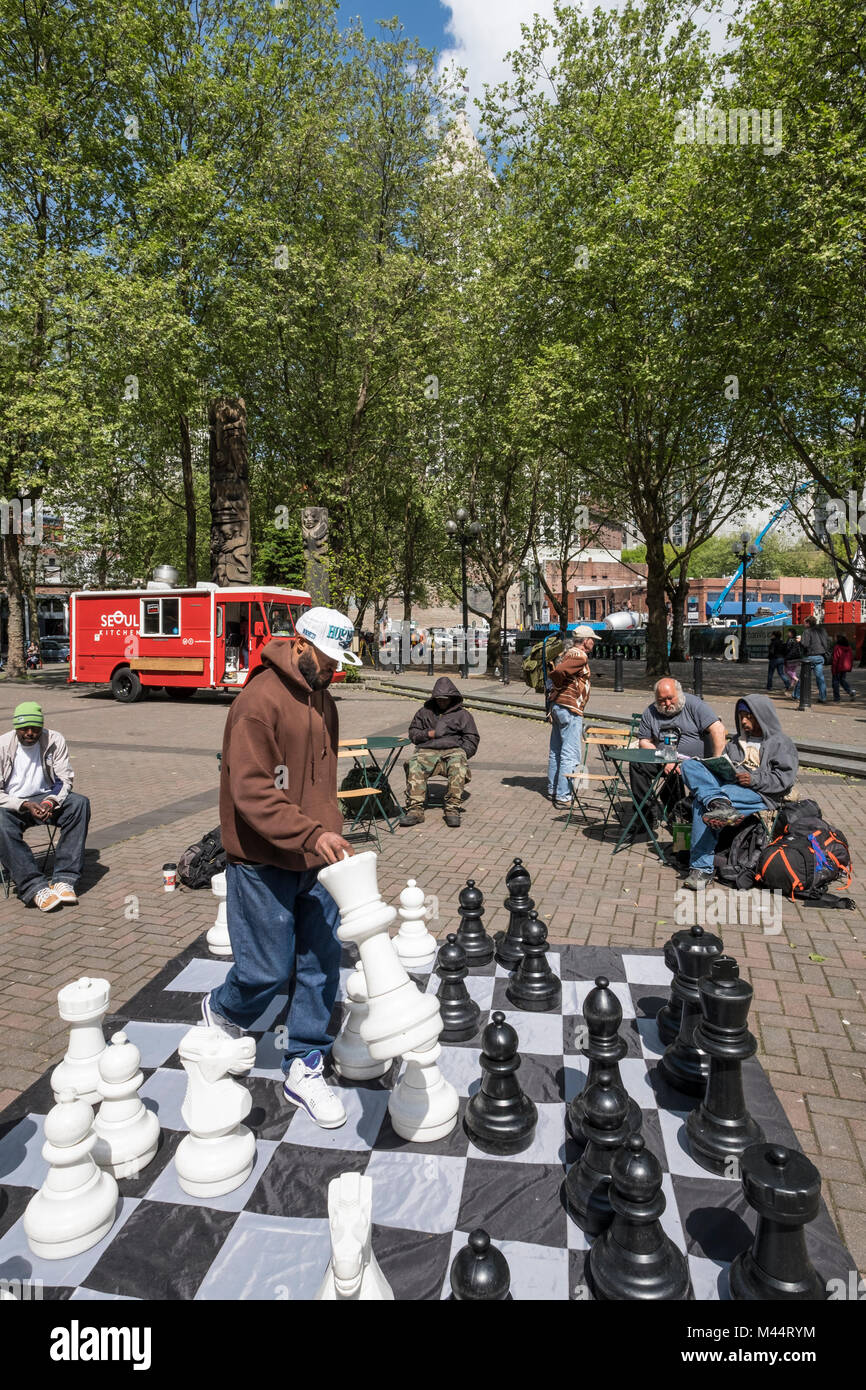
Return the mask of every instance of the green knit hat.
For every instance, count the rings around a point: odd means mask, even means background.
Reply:
[[[14,729],[29,727],[37,727],[42,728],[44,724],[43,712],[41,707],[36,701],[27,701],[21,703],[14,709],[12,723]]]

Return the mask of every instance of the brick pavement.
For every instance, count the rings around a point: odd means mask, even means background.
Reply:
[[[124,707],[100,693],[44,682],[38,692],[49,724],[63,730],[72,747],[77,789],[92,797],[93,817],[81,904],[46,916],[0,897],[0,930],[4,967],[0,996],[0,1107],[62,1056],[66,1034],[57,1015],[56,990],[81,973],[104,974],[112,983],[112,1007],[117,1009],[172,956],[188,944],[213,920],[213,899],[207,892],[163,894],[161,867],[217,822],[217,751],[229,700],[202,695],[186,706],[158,698]],[[676,876],[642,844],[612,858],[612,837],[602,838],[595,826],[565,828],[565,814],[554,813],[544,798],[547,726],[501,715],[477,713],[481,741],[460,831],[449,830],[435,809],[420,828],[382,835],[380,887],[391,902],[410,876],[439,898],[438,935],[456,928],[457,892],[469,876],[486,892],[488,926],[503,925],[504,874],[516,854],[524,859],[533,875],[533,897],[554,941],[660,947],[677,925]],[[752,1019],[760,1056],[803,1146],[822,1170],[826,1199],[861,1269],[866,1268],[866,1027],[863,999],[866,924],[855,878],[856,911],[825,912],[784,904],[780,933],[767,935],[760,921],[711,922],[756,990]],[[801,780],[851,840],[856,868],[866,866],[866,783],[808,773]],[[358,687],[342,687],[338,692],[342,735],[405,732],[412,702]],[[4,726],[13,705],[34,687],[3,682],[0,722]],[[444,782],[433,782],[433,796],[440,801]],[[726,896],[721,903],[733,917],[734,902]]]

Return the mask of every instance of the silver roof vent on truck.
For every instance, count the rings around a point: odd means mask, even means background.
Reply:
[[[175,567],[166,564],[158,566],[154,571],[153,578],[147,585],[147,590],[160,589],[170,589],[176,587],[179,575]]]

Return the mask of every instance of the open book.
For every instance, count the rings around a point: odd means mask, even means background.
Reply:
[[[735,765],[726,754],[703,758],[689,759],[688,755],[678,754],[678,761],[694,760],[699,762],[712,772],[719,782],[728,783],[736,781],[737,773],[744,765]]]

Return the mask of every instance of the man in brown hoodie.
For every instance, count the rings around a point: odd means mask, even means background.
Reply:
[[[314,607],[296,620],[296,640],[274,639],[263,648],[262,661],[234,701],[226,722],[222,754],[220,810],[222,840],[227,856],[227,913],[234,963],[224,983],[203,999],[204,1022],[237,1036],[254,1025],[282,989],[288,989],[287,1042],[283,1064],[285,1098],[304,1108],[318,1126],[333,1129],[346,1122],[346,1113],[336,1092],[324,1082],[324,1061],[334,1041],[328,1025],[336,997],[341,949],[336,936],[338,906],[318,881],[318,870],[352,850],[341,834],[342,820],[337,801],[338,716],[334,700],[326,690],[341,662],[361,664],[347,648],[354,632],[349,619],[334,610]]]

